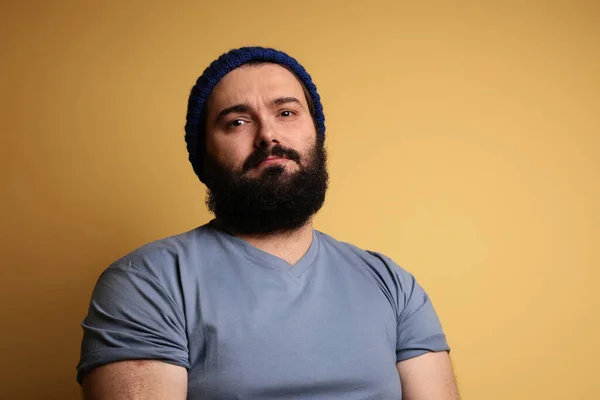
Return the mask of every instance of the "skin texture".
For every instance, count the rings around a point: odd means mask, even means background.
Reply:
[[[459,396],[453,372],[449,355],[447,352],[437,352],[433,353],[429,353],[407,360],[396,363],[402,384],[403,400],[459,400]]]
[[[302,86],[291,72],[273,63],[241,67],[227,74],[214,89],[207,104],[206,125],[206,151],[225,165],[238,171],[242,171],[244,162],[254,149],[266,143],[270,147],[278,144],[295,150],[300,153],[302,161],[316,141],[316,133]],[[83,383],[85,400],[176,400],[185,399],[187,394],[187,373],[184,368],[159,361],[147,360],[133,360],[109,364],[95,369],[85,376]],[[457,400],[458,396],[449,357],[446,352],[427,354],[397,363],[405,400]],[[256,247],[281,258],[293,265],[307,252],[312,240],[312,218],[305,225],[296,231],[276,234],[238,236]],[[284,176],[298,170],[299,166],[295,161],[280,159],[268,162],[282,165],[285,169]],[[248,177],[258,177],[268,164],[264,163],[247,171]]]
[[[149,360],[133,360],[108,364],[94,369],[85,376],[83,382],[83,392],[85,400],[185,400],[187,395],[187,372],[185,368],[159,361]]]

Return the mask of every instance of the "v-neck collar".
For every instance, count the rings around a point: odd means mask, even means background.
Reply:
[[[221,235],[223,235],[226,239],[240,247],[246,257],[250,258],[252,262],[278,270],[289,274],[298,279],[313,263],[319,250],[319,240],[314,229],[312,229],[312,240],[308,250],[293,266],[283,259],[258,248],[252,245],[246,241],[223,230],[215,218],[209,222],[210,226]]]

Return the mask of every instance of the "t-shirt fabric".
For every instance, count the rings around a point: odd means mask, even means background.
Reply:
[[[185,367],[188,372],[188,399],[333,399],[401,399],[401,385],[395,363],[429,352],[449,351],[445,335],[429,297],[413,276],[382,254],[363,250],[313,229],[311,248],[294,266],[222,230],[212,221],[193,230],[145,245],[112,264],[100,277],[93,292],[88,313],[82,324],[84,332],[77,378],[80,384],[84,375],[93,368],[112,362],[136,359],[154,359]]]

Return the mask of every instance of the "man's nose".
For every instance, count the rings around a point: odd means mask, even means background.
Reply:
[[[273,121],[266,117],[262,117],[259,121],[254,144],[256,148],[263,146],[270,146],[275,144],[279,144],[279,139],[277,130]]]

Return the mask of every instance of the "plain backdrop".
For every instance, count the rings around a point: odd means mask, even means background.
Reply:
[[[113,261],[145,243],[199,226],[211,218],[204,206],[205,193],[187,160],[183,133],[188,92],[207,64],[223,52],[242,45],[276,46],[297,58],[311,73],[324,102],[332,186],[315,226],[341,240],[385,253],[414,274],[431,295],[448,336],[463,400],[598,399],[600,312],[600,3],[593,1],[288,1],[221,1],[5,1],[1,5],[0,106],[1,237],[0,242],[0,397],[8,399],[78,399],[80,389],[75,381],[83,319],[96,278]]]

